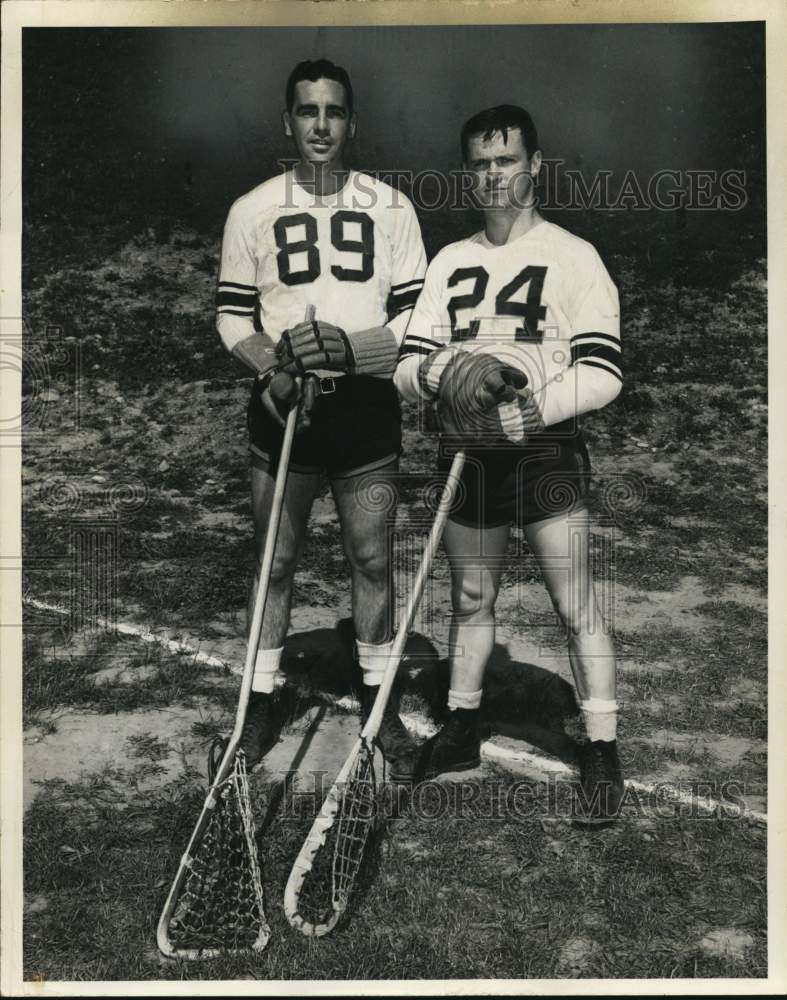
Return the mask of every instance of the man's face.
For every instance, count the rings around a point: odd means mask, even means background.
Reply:
[[[322,78],[316,81],[300,81],[296,86],[292,108],[283,115],[285,134],[294,139],[300,158],[307,163],[342,166],[343,154],[346,141],[355,134],[355,115],[349,115],[344,87],[336,81]]]
[[[535,151],[532,158],[528,157],[520,128],[508,128],[505,137],[501,131],[495,131],[487,140],[481,135],[469,137],[465,167],[474,177],[474,193],[480,208],[485,209],[513,207],[520,210],[534,206],[534,184],[541,162],[541,151]]]

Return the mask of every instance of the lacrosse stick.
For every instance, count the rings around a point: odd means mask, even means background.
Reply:
[[[271,933],[265,917],[263,891],[249,793],[244,753],[236,753],[245,722],[281,516],[288,469],[298,411],[297,401],[288,412],[274,489],[234,726],[218,766],[212,769],[210,789],[166,900],[157,928],[157,944],[164,956],[191,959],[209,958],[249,950],[263,950]],[[314,317],[311,305],[306,314],[307,321]]]
[[[444,528],[465,461],[464,451],[459,451],[454,458],[436,515],[375,701],[366,723],[328,794],[294,863],[285,889],[284,910],[291,925],[307,936],[321,937],[333,929],[343,914],[362,862],[365,848],[376,814],[376,782],[373,765],[375,741],[405,647]],[[317,861],[321,873],[328,868],[328,859],[319,855],[334,825],[331,870],[330,907],[327,884],[318,888],[323,889],[321,905],[324,922],[309,921],[300,912],[304,881]]]

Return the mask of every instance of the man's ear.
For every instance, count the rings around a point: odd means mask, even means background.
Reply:
[[[282,120],[284,131],[285,136],[292,137],[292,132],[291,121],[289,112],[285,110],[282,113]]]
[[[351,139],[355,137],[357,128],[357,117],[356,113],[353,113],[350,118],[348,126],[348,135]]]
[[[531,175],[534,180],[537,180],[542,162],[542,155],[540,150],[536,150],[531,158],[530,165]]]

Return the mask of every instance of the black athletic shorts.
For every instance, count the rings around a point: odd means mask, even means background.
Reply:
[[[323,391],[316,397],[309,428],[295,435],[289,468],[305,473],[326,471],[331,479],[354,475],[384,467],[399,456],[401,448],[401,411],[397,393],[391,379],[345,375],[331,380],[322,379]],[[275,467],[283,439],[283,428],[270,415],[262,402],[259,387],[255,383],[247,413],[251,453]],[[334,391],[325,392],[333,383]]]
[[[583,507],[589,484],[591,469],[586,445],[581,432],[566,435],[544,432],[531,438],[523,448],[504,444],[477,449],[468,448],[460,487],[449,518],[457,523],[473,527],[491,528],[513,523],[521,527],[552,517],[561,516]],[[441,446],[439,465],[440,471],[445,474],[451,466],[452,449]]]

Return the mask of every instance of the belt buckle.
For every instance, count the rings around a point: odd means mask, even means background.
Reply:
[[[321,394],[333,394],[336,390],[335,378],[331,377],[320,378],[320,386]]]

